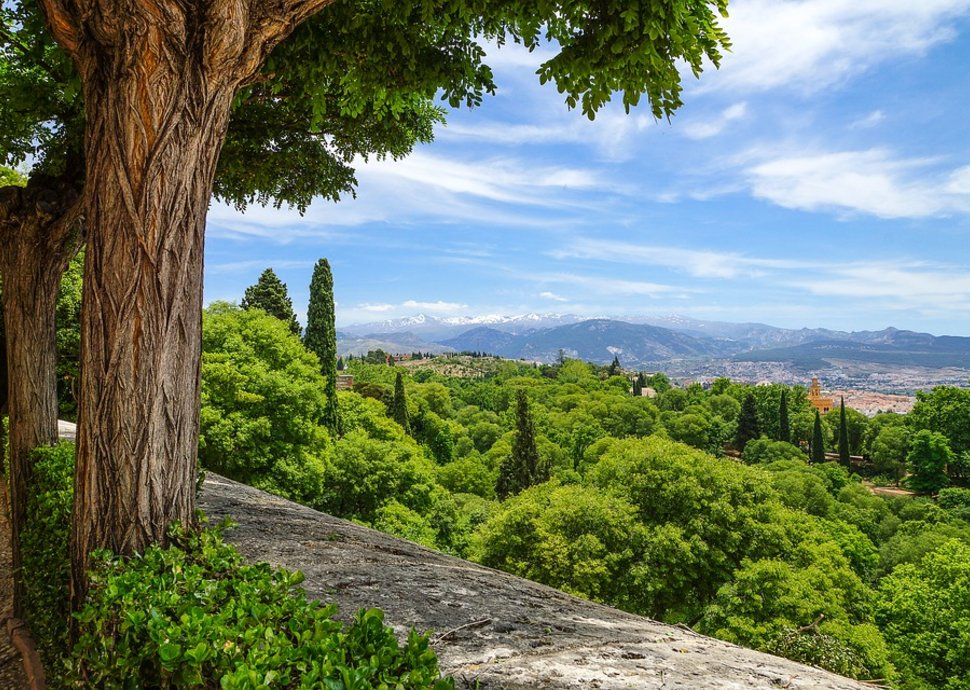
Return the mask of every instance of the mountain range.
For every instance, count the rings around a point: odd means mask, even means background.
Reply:
[[[497,316],[442,318],[427,315],[342,327],[338,333],[338,349],[341,354],[361,354],[379,348],[391,353],[469,351],[484,352],[508,358],[547,362],[555,361],[561,349],[567,356],[604,364],[616,357],[626,368],[661,368],[666,363],[722,359],[728,362],[782,362],[801,371],[815,371],[847,362],[861,362],[875,365],[970,369],[970,338],[934,335],[890,328],[879,331],[844,332],[825,329],[786,329],[758,323],[736,323],[700,320],[677,316],[645,316],[614,318],[591,318],[572,315],[527,314],[519,316]]]

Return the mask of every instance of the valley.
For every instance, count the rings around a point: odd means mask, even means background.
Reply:
[[[615,357],[625,369],[664,372],[674,380],[708,382],[720,377],[753,383],[765,381],[798,386],[817,374],[829,388],[909,396],[919,389],[942,385],[966,386],[970,380],[970,338],[927,334],[890,328],[879,331],[842,332],[823,329],[785,329],[763,324],[703,321],[677,316],[585,319],[579,316],[529,314],[516,317],[440,318],[425,315],[350,326],[337,330],[339,354],[361,356],[379,349],[389,354],[478,352],[492,354],[503,358],[549,364],[564,356],[606,365]]]

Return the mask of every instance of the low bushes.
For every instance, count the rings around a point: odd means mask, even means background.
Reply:
[[[87,602],[75,616],[79,636],[73,648],[67,646],[67,539],[73,448],[67,444],[37,453],[31,507],[24,543],[25,581],[33,584],[28,591],[29,621],[45,663],[52,687],[145,688],[205,688],[231,690],[282,688],[454,690],[453,680],[440,678],[436,655],[428,646],[428,637],[412,631],[405,643],[400,645],[379,610],[360,611],[348,626],[332,619],[336,608],[307,600],[298,586],[303,576],[263,564],[246,565],[238,552],[220,538],[223,525],[213,530],[172,526],[167,548],[152,547],[140,556],[125,560],[106,552],[95,554]]]

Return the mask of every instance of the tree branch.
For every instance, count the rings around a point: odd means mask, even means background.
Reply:
[[[238,62],[236,73],[241,85],[248,85],[258,80],[258,71],[273,48],[288,36],[304,21],[334,2],[336,0],[255,0],[251,9],[250,31],[247,37],[247,45]]]
[[[825,617],[825,613],[820,613],[813,623],[804,626],[800,626],[797,630],[798,633],[804,633],[810,631],[814,632],[818,632],[818,626]]]
[[[65,49],[72,59],[77,60],[80,46],[80,25],[77,19],[69,9],[65,0],[37,0],[39,5],[45,17],[46,24],[57,42]]]

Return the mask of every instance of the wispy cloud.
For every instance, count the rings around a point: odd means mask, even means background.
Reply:
[[[970,167],[940,172],[936,171],[940,161],[929,159],[912,159],[898,158],[884,148],[856,151],[783,154],[768,158],[747,168],[745,172],[754,195],[783,207],[810,211],[829,210],[864,213],[883,218],[917,218],[970,212]]]
[[[733,42],[733,51],[725,55],[719,74],[707,74],[697,88],[701,90],[756,91],[780,88],[816,93],[887,60],[908,54],[921,54],[933,46],[955,37],[954,19],[970,14],[970,4],[965,0],[853,0],[738,0],[731,5],[731,17],[723,23]]]
[[[544,291],[539,293],[539,297],[541,298],[558,302],[566,302],[571,301],[567,298],[550,291]]]
[[[374,304],[364,303],[356,306],[356,309],[362,311],[370,313],[383,313],[391,311],[395,309],[395,305],[389,304]]]
[[[552,188],[562,191],[593,188],[603,184],[591,170],[561,166],[535,166],[515,158],[498,158],[465,162],[419,151],[402,161],[380,161],[368,167],[368,173],[411,181],[425,187],[438,188],[447,192],[481,198],[491,201],[536,206],[554,205],[559,201],[554,197],[535,194],[535,190]]]
[[[970,267],[902,258],[891,260],[838,262],[807,261],[754,256],[732,252],[702,251],[676,247],[648,245],[580,238],[551,254],[559,258],[591,259],[638,266],[659,266],[700,278],[719,280],[728,285],[750,287],[749,283],[754,280],[760,289],[770,288],[821,297],[844,297],[857,307],[868,300],[879,300],[880,309],[912,309],[927,313],[957,313],[970,303]],[[599,280],[567,275],[569,280],[594,284]],[[660,293],[677,291],[676,286],[666,286]],[[610,286],[610,281],[604,281],[603,286]]]
[[[407,300],[402,303],[402,306],[408,309],[416,309],[422,311],[435,313],[452,314],[467,309],[469,305],[460,303],[441,301],[441,300],[432,302],[411,300]]]
[[[949,175],[943,188],[946,193],[954,195],[966,196],[970,196],[970,165],[959,168]]]
[[[562,247],[549,252],[550,256],[561,259],[570,258],[589,259],[630,264],[660,266],[682,272],[696,278],[729,279],[754,276],[766,269],[789,270],[812,268],[820,264],[783,259],[771,259],[751,257],[739,253],[708,250],[702,250],[660,245],[645,245],[613,240],[602,240],[591,238],[575,238]]]
[[[850,128],[859,129],[864,129],[874,127],[886,120],[886,114],[881,110],[875,110],[864,117],[854,121],[850,124]]]
[[[526,276],[539,283],[563,284],[577,286],[602,296],[633,295],[651,297],[672,297],[683,296],[696,290],[680,286],[644,281],[613,278],[587,274],[567,273],[541,272]]]
[[[701,120],[696,119],[680,125],[682,133],[689,138],[698,140],[710,138],[719,135],[730,123],[744,118],[747,113],[747,102],[740,102],[732,105],[723,110],[718,116]]]
[[[823,280],[801,281],[794,280],[789,283],[817,295],[864,297],[891,297],[909,303],[923,303],[929,299],[940,302],[947,300],[970,300],[970,271],[964,268],[914,262],[906,263],[880,263],[837,265],[830,267],[830,275]]]
[[[358,198],[346,198],[337,205],[324,200],[315,201],[303,216],[294,210],[251,206],[243,214],[224,204],[213,204],[208,216],[208,232],[211,237],[239,241],[260,240],[283,244],[298,240],[310,240],[358,244],[362,241],[358,235],[342,230],[375,223],[414,224],[430,219],[449,224],[466,221],[502,226],[548,228],[562,225],[562,215],[578,210],[594,208],[601,203],[594,192],[616,188],[615,183],[604,181],[595,169],[566,165],[539,165],[518,155],[477,159],[466,154],[461,158],[418,150],[402,161],[384,160],[360,164],[357,173],[360,183]]]

